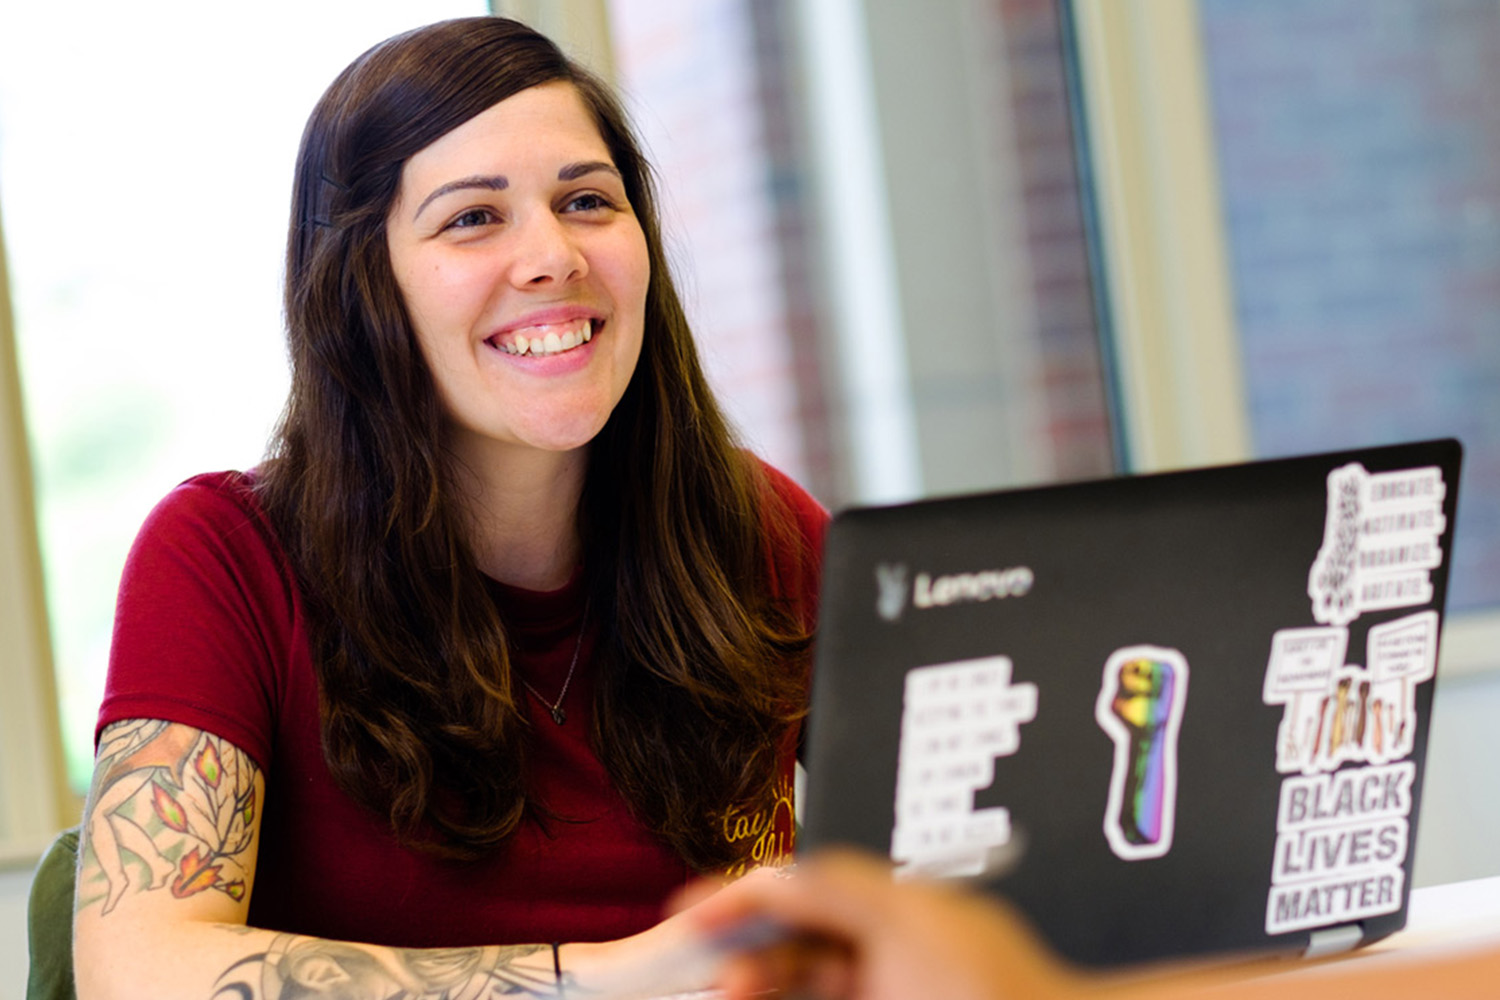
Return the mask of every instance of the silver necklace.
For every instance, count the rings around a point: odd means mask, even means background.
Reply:
[[[589,604],[586,600],[578,634],[567,674],[556,702],[549,702],[526,678],[520,678],[523,684],[549,712],[554,722],[561,727],[566,721],[566,713],[561,707],[574,675],[581,650],[581,645],[588,618]]]

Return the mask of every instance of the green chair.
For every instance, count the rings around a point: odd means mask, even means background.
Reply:
[[[64,831],[55,838],[36,869],[28,900],[29,970],[26,1000],[75,1000],[76,994],[72,960],[72,932],[74,909],[74,894],[79,843],[79,828],[75,827]]]

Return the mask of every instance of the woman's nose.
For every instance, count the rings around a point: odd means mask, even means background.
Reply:
[[[537,212],[526,219],[512,244],[515,254],[511,267],[511,281],[517,288],[553,284],[562,284],[581,277],[587,272],[587,261],[564,222],[551,212]]]

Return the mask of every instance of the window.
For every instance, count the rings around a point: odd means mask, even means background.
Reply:
[[[92,764],[92,730],[107,658],[115,585],[129,544],[149,508],[177,482],[199,471],[255,464],[280,409],[286,382],[279,285],[293,159],[303,122],[324,86],[360,51],[392,33],[444,17],[485,12],[481,0],[347,0],[309,4],[292,0],[242,7],[159,0],[142,4],[9,4],[0,9],[0,185],[27,424],[31,439],[48,606],[69,774],[82,789]]]
[[[1500,444],[1500,122],[1492,96],[1500,91],[1500,5],[1490,0],[1326,0],[1316,5],[1202,0],[1203,28],[1254,452],[1263,455],[1331,449],[1406,438],[1456,436],[1467,446],[1449,605],[1453,612],[1500,608]]]
[[[1415,879],[1420,884],[1489,875],[1500,869],[1500,800],[1473,770],[1485,756],[1500,695],[1500,614],[1492,575],[1475,570],[1494,561],[1497,368],[1496,228],[1498,127],[1493,102],[1500,9],[1492,0],[1336,0],[1312,5],[1283,0],[1247,4],[1229,0],[1067,0],[1076,26],[1093,173],[1120,366],[1126,436],[1135,467],[1150,469],[1430,436],[1458,435],[1467,445],[1448,619],[1444,626]]]
[[[916,29],[905,7],[836,0],[811,5],[772,0],[616,0],[610,6],[618,76],[663,178],[668,234],[708,370],[751,443],[833,506],[1108,473],[1112,459],[1101,358],[1090,302],[1087,253],[1078,196],[1055,0],[930,4]]]

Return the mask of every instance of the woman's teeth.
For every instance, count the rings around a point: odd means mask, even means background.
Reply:
[[[512,335],[501,335],[492,339],[492,343],[503,352],[515,355],[543,356],[555,354],[575,348],[592,340],[593,321],[586,319],[565,327],[548,328],[546,334],[540,334],[541,327],[531,328],[532,333],[518,332]]]

